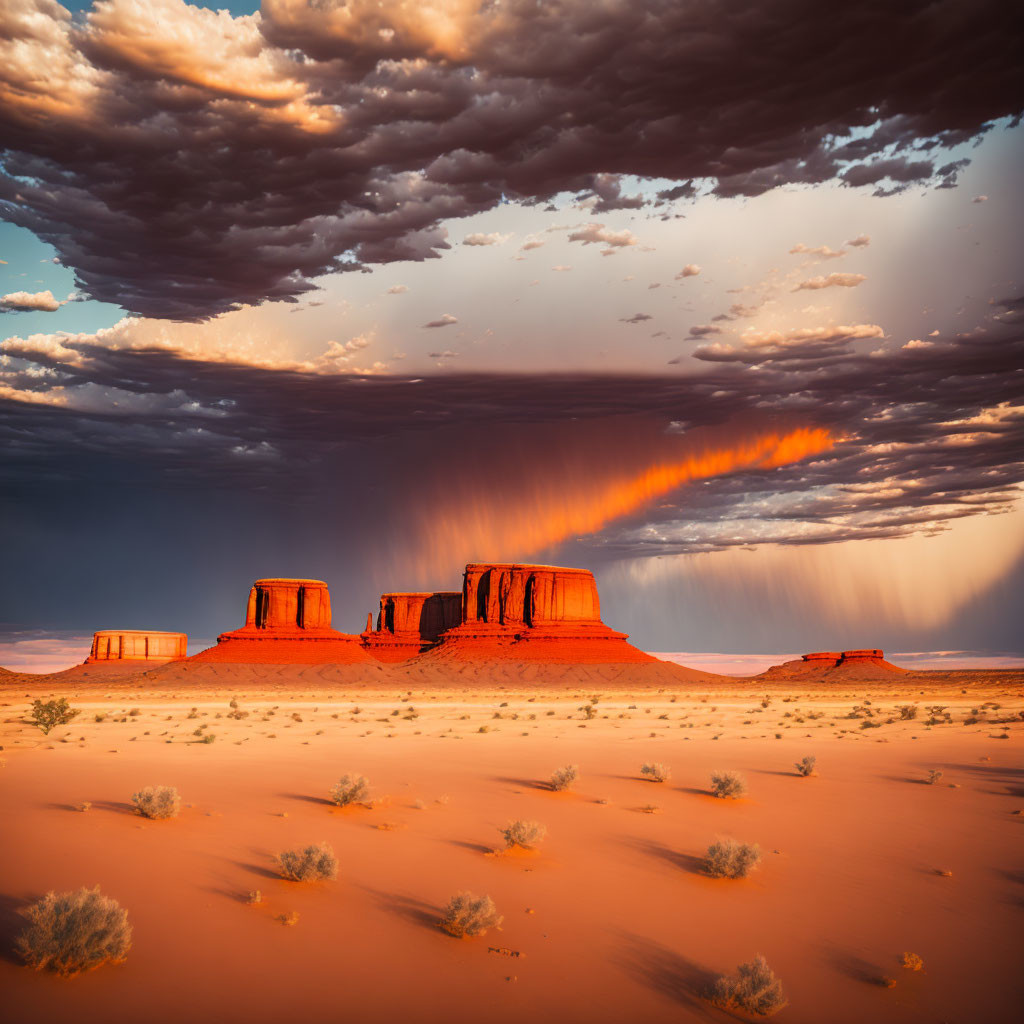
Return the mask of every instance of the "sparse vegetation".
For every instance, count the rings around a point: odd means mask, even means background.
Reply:
[[[164,819],[178,816],[180,806],[180,798],[176,787],[160,786],[149,786],[133,794],[131,798],[137,813],[151,819]]]
[[[671,776],[671,771],[670,767],[659,763],[651,762],[647,762],[642,764],[640,771],[643,776],[648,780],[661,783],[667,781]]]
[[[250,905],[254,905],[262,903],[262,894],[260,890],[254,890],[249,892],[248,897],[246,902]]]
[[[938,769],[929,769],[925,779],[926,784],[933,785],[939,781],[943,776],[943,772]]]
[[[549,783],[552,790],[559,791],[563,791],[572,787],[578,779],[579,775],[579,769],[577,765],[568,765],[564,767],[556,770],[552,775]]]
[[[788,1005],[780,982],[774,975],[763,956],[758,955],[752,962],[739,965],[735,976],[721,976],[714,984],[710,1001],[727,1010],[738,1010],[758,1016],[772,1016]]]
[[[535,821],[518,820],[511,823],[504,828],[499,830],[505,840],[507,848],[520,847],[527,849],[534,849],[542,842],[546,835],[546,827]]]
[[[909,952],[904,952],[901,961],[901,965],[906,969],[914,971],[919,971],[923,969],[924,965],[923,959],[917,954]]]
[[[918,712],[918,708],[913,705],[903,705],[896,707],[900,714],[900,720],[912,720],[916,719]]]
[[[329,794],[331,799],[337,806],[342,807],[348,806],[354,803],[365,801],[369,794],[369,783],[365,777],[347,773],[332,787]]]
[[[98,887],[57,894],[52,892],[23,912],[30,924],[16,941],[16,948],[27,964],[37,970],[50,969],[64,976],[95,968],[105,963],[123,961],[131,947],[132,930],[125,911],[116,901],[101,894]]]
[[[736,799],[744,795],[748,790],[744,779],[739,773],[732,771],[716,771],[711,773],[711,789],[714,796],[720,798],[729,798]]]
[[[62,697],[49,701],[44,701],[37,699],[33,701],[31,714],[32,722],[46,735],[57,726],[66,724],[79,714],[79,710],[71,708],[66,698]]]
[[[483,935],[490,929],[499,927],[503,919],[497,912],[494,902],[489,895],[478,897],[469,892],[461,892],[450,900],[439,923],[441,928],[449,934],[459,938]]]
[[[337,860],[330,845],[324,842],[317,845],[310,845],[298,850],[283,851],[275,858],[281,875],[287,879],[295,881],[318,881],[335,879],[337,872]]]
[[[198,742],[204,744],[212,744],[216,739],[216,734],[208,733],[204,734]]]
[[[761,858],[761,852],[758,844],[745,844],[732,839],[720,839],[709,845],[704,862],[704,869],[711,877],[736,879],[745,877],[756,868]]]
[[[809,777],[815,773],[816,763],[816,756],[805,756],[800,761],[795,764],[795,769],[800,776]]]

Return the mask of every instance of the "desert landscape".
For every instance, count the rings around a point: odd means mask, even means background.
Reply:
[[[529,663],[234,665],[187,660],[155,667],[94,663],[52,676],[3,673],[1,814],[17,826],[2,849],[2,984],[9,1019],[38,1021],[241,1020],[479,1020],[481,1006],[494,1021],[734,1020],[710,998],[715,980],[763,954],[789,1001],[779,1018],[796,1022],[998,1022],[1013,1019],[1020,997],[1021,839],[1024,822],[1024,672],[885,673],[885,678],[818,681],[776,669],[749,681],[699,674],[662,662],[628,666]],[[26,969],[12,951],[24,909],[46,893],[96,886],[126,909],[133,935],[126,961],[66,979]],[[463,891],[491,898],[502,922],[478,937],[453,938],[438,927],[449,899]],[[296,882],[280,876],[277,853],[323,842],[338,858],[335,880]],[[760,861],[746,878],[710,877],[705,859],[709,845],[724,837],[759,846]],[[175,818],[153,821],[137,813],[131,795],[147,786],[174,786],[182,802]],[[31,723],[31,702],[63,697],[78,714],[46,735]],[[547,833],[534,849],[507,847],[500,831],[517,821],[539,823]],[[365,778],[368,788],[346,807],[331,802],[331,789],[346,774]],[[737,798],[713,796],[713,772],[737,773],[747,790]],[[574,764],[579,778],[563,791],[551,789],[552,773]]]
[[[0,1024],[731,1024],[1017,1024],[1024,1006],[1024,89],[1020,5],[996,0],[145,0],[0,0]]]

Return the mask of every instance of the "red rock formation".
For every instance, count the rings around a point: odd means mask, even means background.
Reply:
[[[156,631],[128,630],[103,630],[95,632],[90,654],[85,663],[121,661],[160,663],[181,659],[187,657],[187,635],[183,633]]]
[[[858,650],[850,650],[842,652],[841,659],[842,662],[864,661],[878,661],[883,659],[884,655],[882,649],[862,649]]]
[[[840,652],[816,652],[802,655],[801,659],[788,662],[772,667],[755,678],[770,680],[781,679],[810,681],[839,682],[850,680],[884,679],[892,674],[907,671],[884,660],[884,652],[880,649],[859,649]]]
[[[199,653],[189,660],[241,663],[352,663],[370,660],[358,636],[339,632],[331,628],[331,609],[329,592],[325,583],[317,580],[270,578],[256,581],[249,594],[245,624],[243,628],[219,635],[216,646]]]
[[[444,631],[459,624],[461,618],[462,592],[396,592],[381,595],[376,629],[371,629],[372,615],[368,617],[367,629],[362,638],[367,649],[378,660],[389,662],[404,660],[417,654],[436,641]]]
[[[803,662],[829,662],[834,665],[840,661],[842,656],[839,652],[815,652],[802,655]]]
[[[464,572],[461,624],[442,633],[437,650],[446,656],[466,659],[499,657],[520,660],[596,663],[647,662],[657,660],[626,643],[628,636],[610,629],[601,621],[599,597],[592,572],[583,569],[535,565],[488,563],[470,563]]]

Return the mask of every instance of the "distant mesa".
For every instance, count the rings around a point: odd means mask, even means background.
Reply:
[[[331,604],[327,584],[317,579],[265,578],[255,582],[249,593],[245,624],[242,628],[219,635],[216,645],[194,656],[190,661],[205,662],[296,664],[337,663],[344,664],[371,661],[358,636],[339,632],[331,628]]]
[[[833,667],[852,662],[874,662],[884,660],[884,652],[880,649],[860,649],[840,652],[815,652],[802,655],[802,662],[831,662]]]
[[[362,636],[362,641],[369,652],[380,661],[393,662],[405,660],[420,653],[437,642],[444,632],[460,624],[462,616],[462,592],[394,592],[381,595],[375,629],[372,614],[368,616],[367,630]]]
[[[101,662],[123,661],[161,663],[187,658],[187,635],[183,633],[158,631],[130,630],[102,630],[94,633],[91,649],[85,664]]]
[[[770,680],[776,679],[833,681],[882,679],[906,671],[886,661],[882,649],[856,649],[839,652],[834,651],[814,652],[802,655],[800,659],[773,666],[755,678]]]

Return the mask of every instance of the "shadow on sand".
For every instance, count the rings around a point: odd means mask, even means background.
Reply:
[[[527,779],[497,776],[492,778],[492,781],[522,789],[528,789],[552,792],[553,790],[548,782],[535,779]]]
[[[286,793],[278,793],[275,798],[299,801],[321,806],[334,807],[337,806],[329,799],[306,794]]]
[[[36,901],[41,897],[37,896],[20,899],[10,895],[0,894],[0,960],[19,965],[24,963],[15,951],[14,944],[17,937],[26,928],[28,921],[18,912]]]
[[[702,1020],[724,1020],[724,1016],[704,1001],[711,988],[716,976],[691,960],[653,941],[624,931],[620,936],[621,946],[615,955],[619,966],[636,981],[669,998]]]
[[[363,890],[369,894],[382,909],[421,927],[436,931],[442,913],[437,907],[417,899],[397,893],[389,893],[363,885]]]
[[[641,839],[625,839],[624,843],[644,855],[658,859],[678,869],[694,874],[703,875],[703,858],[695,856],[675,850],[655,840]]]

